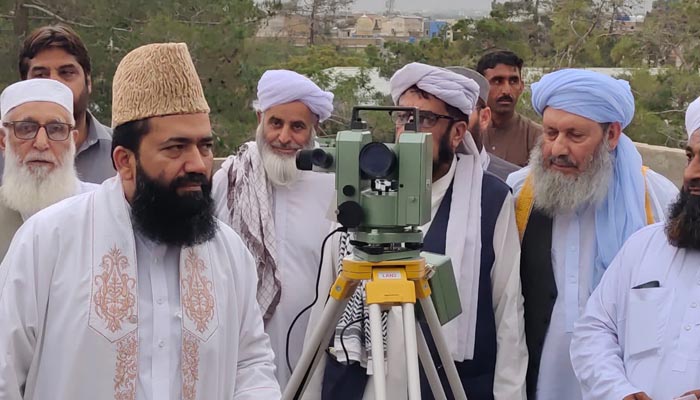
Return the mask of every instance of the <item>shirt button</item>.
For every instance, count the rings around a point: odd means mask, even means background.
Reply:
[[[494,146],[491,147],[492,150],[496,150],[496,147]]]
[[[691,308],[697,308],[697,304],[698,303],[694,302],[691,304]]]
[[[165,347],[165,341],[161,340],[158,344],[159,348],[161,348]]]
[[[164,298],[160,297],[162,298],[160,298],[157,300],[157,304],[162,305],[164,302]]]
[[[690,331],[691,330],[691,326],[690,325],[686,325],[685,328],[686,331]]]

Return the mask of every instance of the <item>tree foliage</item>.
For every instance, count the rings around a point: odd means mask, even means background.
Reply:
[[[106,0],[0,0],[0,46],[6,49],[6,56],[0,59],[0,87],[18,79],[17,54],[19,44],[28,31],[40,25],[62,22],[76,29],[87,44],[93,64],[92,110],[101,122],[110,122],[111,83],[114,72],[121,58],[134,47],[153,42],[180,41],[188,44],[198,70],[211,108],[214,129],[220,139],[217,153],[230,153],[243,141],[251,137],[256,121],[251,107],[259,77],[266,69],[287,68],[305,74],[335,93],[336,116],[323,127],[330,134],[346,126],[352,106],[362,102],[389,103],[372,85],[370,75],[376,71],[386,79],[407,63],[417,61],[439,66],[460,65],[472,67],[485,52],[497,49],[511,49],[525,59],[526,67],[539,67],[545,71],[565,67],[625,67],[636,98],[636,118],[626,132],[636,140],[678,147],[683,138],[683,110],[700,92],[700,8],[700,2],[693,0],[658,0],[641,25],[629,21],[635,0],[533,0],[494,2],[490,16],[482,19],[462,19],[452,25],[453,40],[438,38],[418,40],[414,43],[387,41],[381,46],[370,46],[361,50],[345,49],[332,45],[295,46],[282,39],[267,40],[253,37],[260,22],[281,10],[306,14],[313,25],[310,35],[331,36],[334,21],[353,0],[296,0],[282,4],[279,0],[256,2],[252,0],[155,0],[151,1],[123,0],[118,3]],[[392,127],[383,115],[372,115],[367,117],[374,130],[390,132]],[[329,73],[329,67],[359,67],[359,73],[349,76]],[[534,116],[525,93],[518,106],[522,113]]]

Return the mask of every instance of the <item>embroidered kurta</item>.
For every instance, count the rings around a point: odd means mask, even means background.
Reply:
[[[536,396],[537,400],[574,399],[581,399],[578,382],[574,374],[568,354],[574,323],[580,315],[592,291],[591,279],[596,249],[595,240],[595,206],[585,206],[578,210],[557,214],[553,217],[551,259],[558,294],[555,301],[551,316],[547,319],[548,327],[542,349]],[[677,188],[667,179],[651,170],[647,170],[645,179],[655,221],[664,220],[669,205],[675,198],[678,192]],[[510,175],[507,183],[513,188],[517,197],[531,169],[525,168]],[[536,356],[531,353],[530,357]]]
[[[330,229],[331,222],[327,217],[328,211],[333,205],[334,185],[335,175],[315,172],[302,172],[298,180],[287,186],[272,186],[272,196],[277,258],[277,265],[281,286],[281,297],[274,313],[264,329],[269,336],[275,356],[276,375],[281,388],[284,388],[291,375],[286,360],[286,340],[289,328],[296,316],[313,301],[322,241]],[[231,156],[215,175],[213,195],[217,205],[217,216],[226,223],[230,223],[230,210],[227,205],[228,173],[232,160]],[[306,312],[296,323],[290,337],[289,352],[291,367],[295,366],[301,354],[310,312]]]
[[[605,273],[600,283],[592,295],[581,318],[575,325],[571,349],[571,362],[581,385],[584,399],[606,400],[621,399],[632,393],[644,392],[653,399],[670,399],[679,397],[686,392],[700,388],[700,296],[700,251],[675,248],[667,242],[663,224],[656,224],[642,229],[630,237]],[[654,281],[658,281],[658,287],[634,288]]]
[[[0,268],[0,372],[0,398],[9,400],[30,399],[114,399],[118,400],[174,398],[193,399],[279,399],[280,393],[274,375],[273,357],[255,298],[256,275],[252,258],[235,233],[222,223],[213,239],[196,247],[177,249],[161,261],[143,259],[145,252],[142,244],[137,245],[121,183],[118,176],[107,181],[96,191],[71,198],[37,213],[20,228]],[[167,386],[171,397],[156,390]],[[182,383],[177,390],[165,380]],[[168,299],[160,296],[165,286]],[[149,337],[155,345],[141,342]],[[149,291],[153,299],[144,298]],[[147,273],[143,268],[155,267]]]

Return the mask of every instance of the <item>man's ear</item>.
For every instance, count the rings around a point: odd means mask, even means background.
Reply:
[[[136,156],[134,152],[122,146],[117,146],[113,152],[112,157],[115,168],[123,181],[131,181],[135,180],[136,172]]]
[[[618,144],[622,131],[621,124],[618,122],[612,122],[609,126],[607,133],[608,143],[609,141],[610,151],[616,150],[615,149]]]
[[[490,126],[491,122],[492,115],[490,107],[486,106],[486,107],[482,108],[479,114],[479,126],[482,130],[482,131],[486,129]]]
[[[465,121],[458,121],[454,123],[452,130],[453,134],[450,142],[453,150],[456,150],[459,145],[463,140],[468,131],[468,123]]]
[[[88,94],[91,94],[92,92],[92,84],[91,77],[92,76],[88,75],[86,77],[86,85],[88,92]]]
[[[0,151],[4,152],[6,148],[7,132],[5,129],[5,128],[0,127]]]
[[[259,124],[260,124],[262,120],[262,112],[258,111],[256,112],[257,122]]]

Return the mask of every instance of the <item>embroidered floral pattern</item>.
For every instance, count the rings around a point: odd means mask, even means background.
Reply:
[[[105,321],[107,329],[113,332],[120,330],[123,322],[132,320],[136,313],[136,297],[132,291],[135,287],[137,281],[128,274],[129,263],[128,258],[122,254],[118,248],[113,247],[108,254],[104,255],[100,264],[101,273],[94,278],[95,291],[93,295],[93,300],[97,315]]]
[[[207,268],[203,260],[199,257],[194,249],[191,248],[187,250],[187,255],[185,263],[185,275],[181,280],[181,300],[186,316],[191,319],[195,323],[197,331],[204,333],[207,329],[208,323],[214,318],[215,299],[213,295],[213,284],[206,276],[204,272]]]
[[[137,360],[138,343],[136,331],[134,331],[117,342],[117,351],[116,368],[114,380],[115,400],[134,400],[136,392]]]
[[[194,400],[196,397],[196,385],[198,380],[199,350],[200,340],[193,335],[185,331],[183,332],[182,353],[182,400]]]

